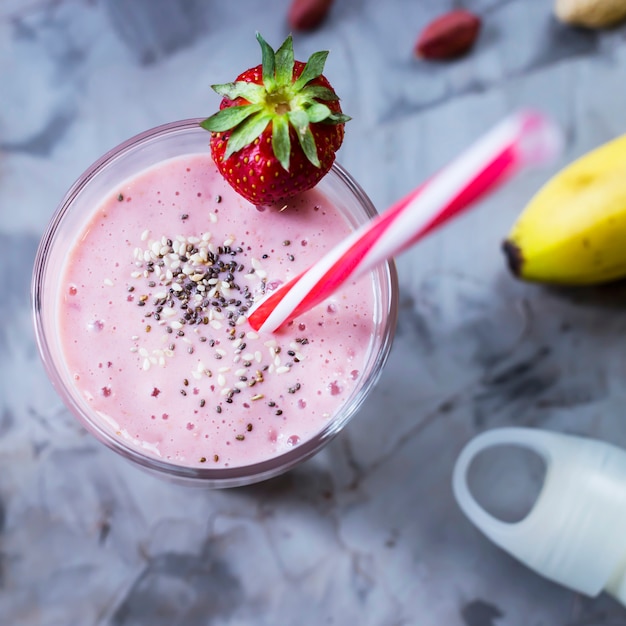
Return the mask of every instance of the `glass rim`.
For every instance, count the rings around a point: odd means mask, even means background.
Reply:
[[[66,406],[82,425],[104,445],[144,469],[172,478],[217,488],[251,484],[281,474],[314,455],[349,422],[355,414],[378,379],[391,350],[397,320],[398,306],[398,280],[395,262],[391,259],[380,266],[379,291],[388,293],[385,303],[378,297],[383,323],[379,328],[380,338],[373,347],[366,363],[367,372],[348,400],[340,406],[337,412],[320,431],[292,449],[262,461],[230,467],[215,468],[188,466],[163,460],[143,453],[141,449],[117,437],[103,425],[102,426],[80,406],[60,374],[45,329],[41,303],[44,281],[50,255],[57,234],[79,193],[106,167],[125,154],[155,138],[160,138],[171,134],[200,129],[199,125],[203,118],[191,118],[160,125],[137,134],[107,151],[79,176],[64,195],[50,219],[40,241],[35,258],[31,286],[31,305],[37,348],[49,379]],[[362,188],[342,166],[335,162],[327,175],[335,176],[357,201],[367,218],[371,219],[378,214],[372,202]]]

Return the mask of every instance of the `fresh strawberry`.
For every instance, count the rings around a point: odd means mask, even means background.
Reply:
[[[210,146],[215,163],[224,177],[235,190],[256,206],[277,203],[313,187],[330,169],[343,139],[345,122],[350,119],[342,113],[338,98],[327,79],[322,74],[328,51],[313,53],[306,64],[294,59],[293,43],[290,35],[276,52],[257,34],[262,53],[262,64],[248,70],[239,75],[235,82],[212,86],[214,90],[223,97],[219,111],[201,123],[202,127],[211,132]]]

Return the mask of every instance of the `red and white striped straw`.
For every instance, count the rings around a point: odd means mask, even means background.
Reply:
[[[254,330],[272,332],[324,300],[348,279],[354,279],[411,246],[427,234],[464,210],[477,200],[524,166],[542,164],[553,160],[560,152],[562,141],[558,128],[543,115],[533,111],[522,111],[506,119],[434,176],[373,220],[355,231],[308,269],[280,286],[257,304],[249,314],[248,321]]]

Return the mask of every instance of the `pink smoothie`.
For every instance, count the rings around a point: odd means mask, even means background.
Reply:
[[[190,467],[236,467],[266,460],[297,446],[321,431],[355,389],[371,345],[374,326],[374,290],[369,276],[344,287],[330,299],[274,334],[254,333],[247,322],[247,310],[264,294],[314,262],[351,230],[346,221],[319,191],[308,192],[284,208],[259,211],[236,194],[221,178],[208,155],[194,154],[162,162],[115,188],[103,199],[67,254],[59,302],[60,338],[66,363],[75,385],[96,415],[115,435],[162,460]]]

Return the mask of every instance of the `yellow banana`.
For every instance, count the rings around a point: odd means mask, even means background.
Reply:
[[[556,174],[541,188],[524,209],[503,245],[509,266],[515,275],[524,280],[571,285],[597,284],[626,277],[626,134],[583,156]]]

